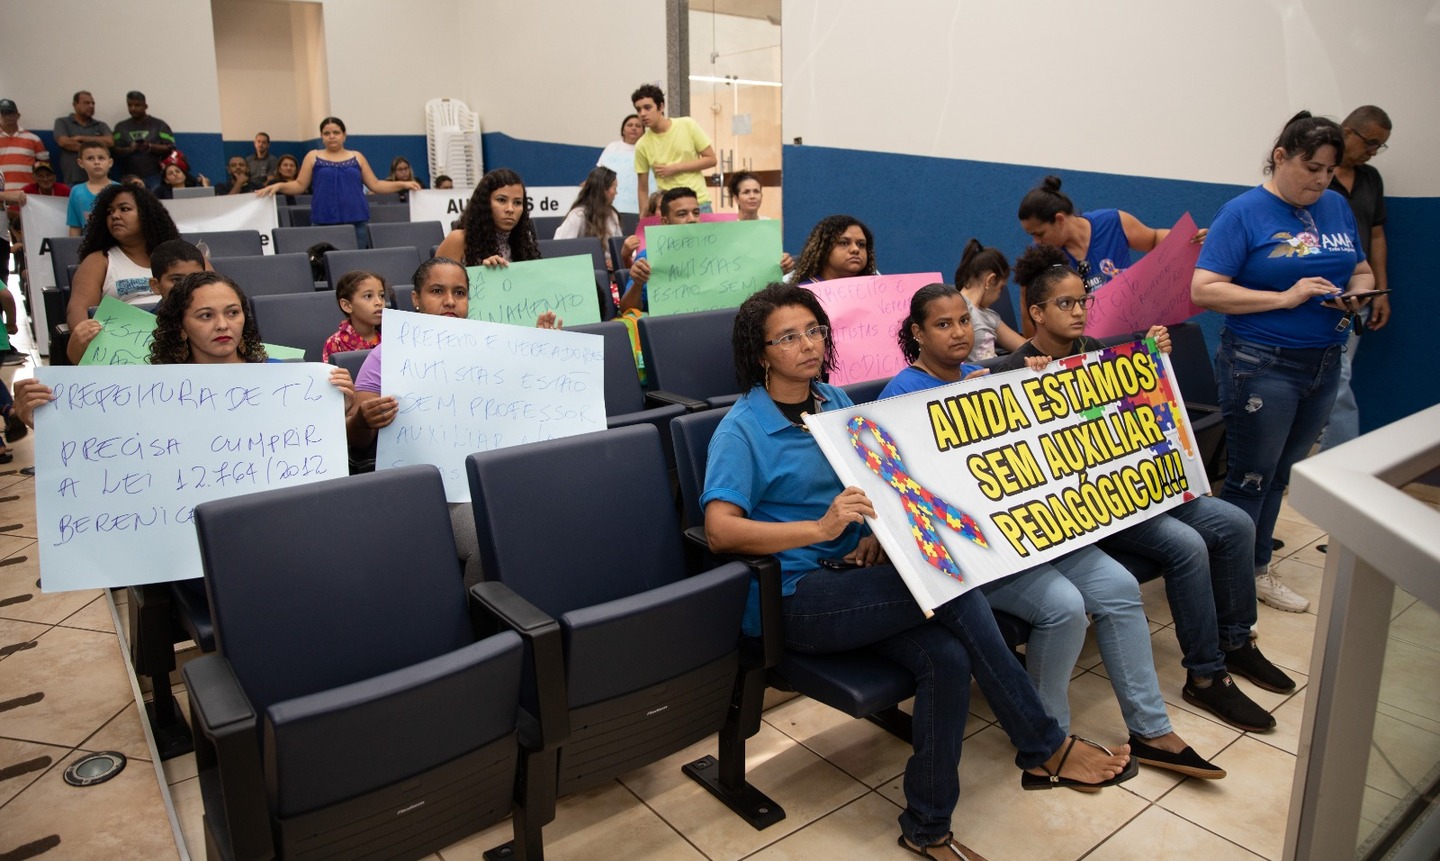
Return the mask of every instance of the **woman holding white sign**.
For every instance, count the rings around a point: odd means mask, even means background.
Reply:
[[[460,221],[461,227],[450,232],[437,249],[436,256],[459,261],[465,266],[506,267],[509,263],[541,259],[541,254],[531,220],[524,183],[518,173],[505,168],[499,168],[484,175],[472,194]]]
[[[1243,676],[1266,690],[1286,693],[1296,684],[1261,653],[1249,634],[1256,621],[1256,598],[1249,558],[1254,541],[1252,523],[1238,507],[1210,496],[1201,496],[1100,540],[1100,548],[1151,559],[1163,573],[1167,596],[1188,677],[1181,693],[1186,701],[1205,709],[1233,726],[1255,733],[1274,728],[1274,718],[1235,685],[1229,673]],[[1035,337],[993,368],[997,373],[1034,362],[1083,354],[1104,346],[1083,334],[1090,299],[1078,274],[1069,266],[1060,249],[1042,245],[1029,248],[1015,264],[1016,275],[1031,303],[1025,310],[1035,326]],[[1154,326],[1147,332],[1162,352],[1170,352],[1170,338],[1164,326]],[[1148,761],[1144,749],[1136,748],[1142,762]]]
[[[382,353],[384,342],[380,342],[367,356],[356,379],[357,408],[347,416],[347,435],[350,448],[364,448],[375,443],[378,431],[394,423],[400,411],[399,401],[392,395],[382,395]],[[469,278],[465,268],[455,260],[437,256],[421,264],[414,273],[412,301],[417,313],[465,319],[469,309]],[[471,503],[452,503],[450,510],[458,557],[464,566],[466,586],[481,581],[481,568]],[[537,318],[536,326],[540,328],[561,328],[564,323],[548,310]]]
[[[1016,748],[1024,789],[1064,786],[1090,790],[1128,780],[1136,770],[1123,746],[1115,754],[1094,743],[1069,740],[1045,711],[1028,677],[1008,649],[983,598],[972,591],[937,608],[928,620],[864,523],[876,511],[860,488],[843,488],[801,419],[808,412],[841,409],[852,405],[843,390],[817,381],[835,363],[827,314],[810,290],[772,283],[744,301],[737,313],[733,336],[737,378],[746,392],[718,426],[709,449],[702,501],[709,544],[716,552],[775,554],[782,568],[782,610],[786,648],[813,655],[867,647],[914,672],[917,685],[914,708],[914,753],[906,767],[900,845],[921,855],[930,849],[968,854],[950,832],[950,818],[959,797],[958,768],[972,671]],[[743,627],[752,636],[760,633],[758,587],[753,585]]]
[[[1130,748],[1140,762],[1204,779],[1223,778],[1226,773],[1203,759],[1173,730],[1159,687],[1144,610],[1137,584],[1126,568],[1092,545],[980,587],[992,607],[1020,618],[1033,625],[1026,647],[1026,669],[1037,687],[1047,712],[1067,729],[1071,720],[1068,699],[1070,678],[1084,643],[1088,615],[1093,616],[1097,642],[1128,729]],[[973,343],[968,300],[952,285],[936,284],[924,287],[912,296],[909,316],[901,322],[896,338],[909,365],[887,385],[880,398],[921,391],[990,373],[965,362]],[[1037,369],[1050,361],[1043,358],[1030,361]]]
[[[263,363],[269,361],[260,337],[254,317],[246,313],[248,301],[238,284],[226,276],[211,270],[188,275],[170,289],[156,310],[156,327],[150,347],[149,365]],[[15,388],[15,414],[28,426],[33,427],[34,410],[54,399],[53,390],[32,377],[18,382]],[[352,379],[346,369],[333,368],[328,379],[343,395],[347,421],[357,403]]]

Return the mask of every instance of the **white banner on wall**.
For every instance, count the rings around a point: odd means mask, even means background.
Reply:
[[[181,233],[253,229],[260,233],[264,254],[273,253],[271,242],[272,231],[278,223],[273,199],[242,195],[162,201]],[[22,213],[26,234],[31,296],[30,312],[34,320],[38,342],[43,350],[48,344],[50,327],[59,321],[47,321],[41,296],[44,289],[54,287],[56,283],[47,238],[69,236],[66,220],[68,199],[30,195]]]
[[[411,222],[430,221],[439,221],[447,234],[451,229],[452,223],[461,218],[474,192],[470,187],[449,189],[430,189],[413,192],[409,194],[410,218]],[[579,193],[579,186],[551,187],[527,187],[526,193],[530,201],[532,218],[546,216],[564,216]],[[536,235],[540,239],[551,239],[551,235]]]

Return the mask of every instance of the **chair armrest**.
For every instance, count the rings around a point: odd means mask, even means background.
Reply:
[[[687,412],[696,412],[710,408],[705,400],[693,398],[676,393],[660,390],[646,392],[647,401],[652,401],[659,404],[673,404],[683,406]]]
[[[470,598],[502,623],[519,634],[526,643],[532,662],[531,670],[535,685],[539,739],[542,749],[552,748],[569,737],[570,733],[563,637],[558,623],[500,581],[484,581],[471,586]]]
[[[717,553],[710,549],[707,536],[703,525],[685,529],[684,536],[687,541],[700,547],[720,561],[738,561],[749,567],[759,583],[760,609],[762,632],[760,638],[763,666],[767,668],[777,666],[782,658],[784,647],[782,627],[783,625],[780,588],[780,569],[774,556],[731,554]]]
[[[202,788],[218,783],[218,798],[224,809],[206,812],[216,822],[211,831],[228,844],[234,858],[272,858],[274,850],[265,782],[262,767],[256,713],[228,661],[217,655],[205,655],[186,664],[182,670],[191,707],[191,720],[196,731],[196,765],[202,777]]]

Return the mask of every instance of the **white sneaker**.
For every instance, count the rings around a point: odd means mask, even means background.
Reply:
[[[1268,569],[1256,575],[1256,587],[1259,600],[1272,607],[1283,611],[1298,613],[1305,612],[1310,606],[1309,600],[1300,595],[1281,582],[1279,575],[1272,569]]]

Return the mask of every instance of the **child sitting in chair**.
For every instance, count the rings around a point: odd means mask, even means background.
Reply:
[[[328,362],[333,353],[374,348],[381,341],[380,327],[381,318],[390,289],[383,276],[367,271],[358,270],[344,274],[336,284],[336,301],[345,317],[339,325],[338,330],[327,339],[322,352],[322,361]]]

